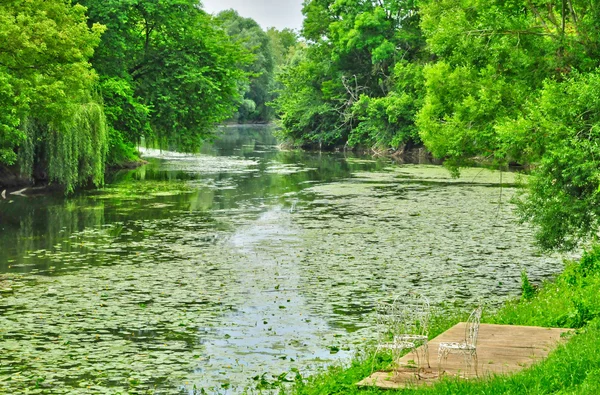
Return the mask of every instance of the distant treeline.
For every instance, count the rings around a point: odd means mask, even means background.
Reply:
[[[273,98],[275,72],[287,61],[298,38],[293,31],[262,30],[255,22],[228,11],[214,17],[204,12],[196,0],[127,1],[113,0],[8,0],[0,2],[0,167],[20,173],[23,178],[36,178],[63,185],[67,191],[88,183],[101,185],[106,167],[137,160],[136,144],[143,138],[150,144],[192,151],[211,135],[216,124],[227,120],[269,122],[273,114],[265,104]]]
[[[296,145],[351,146],[361,145],[383,150],[422,145],[454,170],[476,158],[501,168],[511,163],[532,164],[535,169],[529,183],[529,194],[520,207],[522,217],[540,225],[539,238],[544,247],[572,248],[583,237],[597,235],[600,206],[600,10],[599,0],[380,0],[376,1],[311,0],[303,2],[305,19],[302,34],[308,44],[299,50],[278,78],[285,88],[275,102],[284,130],[283,135]]]

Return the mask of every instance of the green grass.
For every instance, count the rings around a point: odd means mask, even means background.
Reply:
[[[383,391],[375,388],[363,389],[356,388],[356,383],[369,375],[372,367],[372,354],[368,350],[357,356],[350,366],[335,366],[320,374],[303,380],[299,377],[293,387],[281,392],[290,395],[363,394],[483,394],[487,395],[506,394],[600,394],[600,247],[596,246],[586,253],[580,261],[568,264],[564,272],[553,281],[544,283],[539,291],[532,288],[527,278],[523,277],[523,295],[521,299],[508,303],[492,315],[484,316],[483,322],[500,324],[551,327],[574,328],[574,334],[545,360],[517,374],[509,376],[497,376],[476,381],[467,381],[455,379],[446,379],[432,387],[407,390]],[[464,319],[463,315],[445,318],[437,317],[434,321],[431,333],[432,338]],[[377,355],[375,365],[375,370],[389,368],[390,356]]]

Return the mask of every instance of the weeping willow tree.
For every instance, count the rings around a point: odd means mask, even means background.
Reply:
[[[22,178],[39,178],[63,185],[68,193],[76,187],[91,182],[97,185],[102,184],[107,147],[107,125],[101,101],[95,100],[93,92],[97,83],[97,76],[89,62],[104,30],[103,25],[88,26],[85,7],[71,4],[70,0],[33,0],[25,2],[17,0],[5,0],[0,5],[0,166],[13,169],[19,168]]]
[[[96,102],[91,102],[73,106],[72,113],[64,119],[47,123],[31,118],[23,122],[26,139],[19,149],[19,164],[21,175],[26,178],[31,178],[35,173],[40,171],[45,173],[37,176],[65,186],[67,192],[72,192],[74,188],[91,182],[98,187],[103,183],[108,143],[108,130],[105,116],[102,105]]]

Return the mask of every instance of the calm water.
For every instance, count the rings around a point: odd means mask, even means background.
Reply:
[[[460,179],[451,179],[444,169],[429,165],[397,165],[387,160],[344,155],[278,151],[269,127],[223,128],[223,136],[197,156],[146,151],[148,166],[115,175],[103,190],[86,192],[67,199],[61,196],[12,197],[0,201],[0,393],[22,393],[26,388],[53,393],[190,393],[203,388],[209,393],[256,392],[274,382],[293,378],[296,371],[307,375],[329,364],[347,360],[354,350],[369,340],[373,302],[410,288],[426,294],[433,302],[461,306],[484,301],[492,306],[519,294],[520,269],[526,267],[532,279],[539,280],[561,270],[560,257],[540,255],[532,244],[531,229],[515,223],[510,199],[516,192],[514,175],[467,168]]]

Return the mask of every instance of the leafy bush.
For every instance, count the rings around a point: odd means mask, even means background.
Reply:
[[[529,279],[525,270],[524,269],[521,273],[521,277],[522,283],[521,287],[522,291],[522,299],[524,300],[528,300],[532,299],[536,292],[536,288],[530,283]]]

